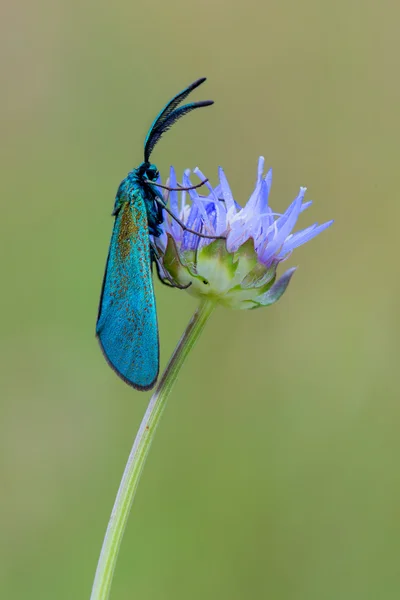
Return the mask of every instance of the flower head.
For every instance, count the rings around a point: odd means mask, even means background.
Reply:
[[[270,305],[278,300],[286,289],[296,268],[289,269],[277,280],[276,273],[279,263],[287,259],[295,248],[307,242],[331,225],[333,220],[320,225],[316,223],[296,233],[292,233],[300,214],[312,204],[303,200],[307,188],[301,187],[298,195],[283,214],[273,212],[268,202],[272,179],[272,169],[264,176],[264,157],[259,157],[256,188],[243,208],[235,200],[223,169],[219,167],[219,184],[214,189],[207,180],[208,195],[200,195],[196,189],[169,192],[170,209],[193,233],[182,229],[178,222],[165,212],[162,235],[153,239],[159,254],[159,270],[164,271],[168,279],[180,286],[188,286],[187,292],[198,297],[206,296],[218,303],[233,308],[247,309]],[[169,182],[170,188],[178,188],[175,172],[171,166]],[[192,186],[187,169],[184,174],[181,185],[184,189]],[[192,172],[204,181],[204,174],[197,168]],[[204,234],[222,239],[211,239],[197,235]]]

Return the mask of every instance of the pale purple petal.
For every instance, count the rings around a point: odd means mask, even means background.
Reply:
[[[170,223],[171,233],[176,240],[182,240],[182,229],[175,219],[168,217]],[[169,200],[170,198],[170,207],[173,214],[179,217],[178,200],[178,191],[170,191]],[[176,188],[177,184],[176,174],[174,168],[170,167],[169,187]]]
[[[301,207],[303,199],[307,188],[301,187],[298,195],[285,212],[276,222],[278,230],[282,230],[284,227],[287,221],[290,217],[295,206],[299,208],[299,214],[301,211]],[[292,226],[286,234],[289,234],[293,226]],[[300,200],[300,205],[299,203]]]
[[[217,193],[217,188],[214,189],[211,184],[210,181],[207,180],[204,185],[207,189],[208,189],[210,198],[208,198],[216,203],[217,203],[218,199]],[[208,178],[206,178],[206,177],[201,170],[197,167],[193,170],[193,173],[202,181],[203,181]],[[202,197],[204,196],[200,194],[198,194]]]
[[[246,216],[243,209],[235,217],[234,221],[230,223],[230,229],[227,236],[227,248],[229,252],[233,252],[237,251],[240,246],[244,243],[251,237],[251,233],[248,222],[246,220]]]
[[[312,205],[312,201],[308,201],[303,203],[301,208],[301,212],[303,212]]]
[[[319,226],[315,224],[301,231],[294,234],[287,239],[278,255],[278,258],[282,258],[289,252],[302,245],[306,243],[315,237],[320,233],[329,227],[333,224],[333,219]]]
[[[265,177],[264,180],[267,186],[267,189],[269,195],[271,189],[272,183],[272,177],[273,171],[272,173],[272,168],[270,168]]]
[[[212,204],[215,210],[215,219],[212,219],[213,227],[216,235],[220,235],[225,232],[227,227],[226,218],[226,205],[224,201],[220,200],[217,194],[217,188],[213,189],[209,181],[208,180],[205,184],[210,193],[210,195],[206,197],[199,194],[199,197],[205,201],[209,201],[210,204]],[[199,177],[201,181],[204,181],[206,178],[200,169],[196,167],[193,172]],[[208,214],[211,214],[211,209],[207,204],[207,210]]]
[[[227,212],[231,211],[233,215],[236,213],[236,204],[233,197],[228,181],[222,168],[220,166],[218,170],[219,172],[219,177],[223,198],[225,202],[226,206],[226,210]]]
[[[283,216],[278,219],[275,223],[277,230],[272,241],[267,244],[265,249],[259,255],[260,260],[265,264],[268,264],[275,254],[279,251],[285,240],[295,225],[300,213],[303,198],[305,192],[305,188],[301,188],[301,192],[298,196],[292,203]],[[281,222],[281,227],[278,226]]]
[[[268,186],[264,179],[262,180],[260,184],[259,202],[257,211],[259,216],[267,211],[268,205]]]
[[[189,189],[189,195],[192,201],[192,205],[196,205],[204,223],[206,228],[207,232],[212,233],[211,228],[211,224],[207,212],[205,208],[204,203],[199,196],[196,189]],[[183,183],[184,187],[191,187],[192,184],[188,176],[185,174],[183,178]]]
[[[260,196],[261,188],[263,180],[264,162],[264,157],[260,156],[258,161],[257,178],[256,186],[247,203],[245,208],[248,214],[260,213]]]

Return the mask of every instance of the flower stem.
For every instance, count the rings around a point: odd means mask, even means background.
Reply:
[[[167,366],[150,401],[137,434],[125,468],[106,532],[97,568],[92,590],[91,600],[108,600],[115,567],[119,550],[130,511],[146,459],[169,394],[181,368],[190,351],[193,347],[204,327],[215,306],[213,302],[205,300],[200,305],[192,317]]]

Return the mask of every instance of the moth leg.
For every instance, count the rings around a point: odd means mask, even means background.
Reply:
[[[207,177],[206,179],[205,179],[198,184],[196,184],[191,186],[185,187],[178,184],[179,187],[174,188],[167,185],[163,185],[159,183],[156,183],[150,180],[146,179],[144,181],[149,184],[169,191],[187,191],[199,188],[209,181]]]
[[[208,235],[200,233],[189,228],[176,216],[172,212],[163,202],[158,196],[155,196],[155,200],[173,219],[180,225],[183,230],[193,234],[199,237],[210,239],[225,239],[225,236]]]

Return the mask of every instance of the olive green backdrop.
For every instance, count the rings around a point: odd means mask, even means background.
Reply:
[[[152,157],[164,175],[172,162],[179,171],[197,165],[216,183],[217,165],[223,164],[238,202],[244,203],[254,184],[259,154],[275,169],[271,205],[283,211],[304,184],[315,204],[302,218],[300,226],[335,218],[335,226],[296,252],[289,263],[301,265],[282,301],[270,308],[249,313],[217,310],[187,363],[172,394],[145,469],[118,562],[111,600],[240,600],[395,600],[400,594],[400,453],[398,260],[400,87],[398,62],[400,9],[388,1],[245,1],[166,2],[4,1],[0,26],[1,102],[1,285],[0,380],[1,510],[0,597],[9,600],[88,600],[101,543],[124,465],[150,395],[130,389],[107,367],[94,336],[98,299],[112,225],[111,210],[119,181],[142,160],[143,139],[154,116],[171,96],[199,76],[209,77],[194,99],[214,98],[215,106],[182,120],[158,145]],[[163,367],[197,304],[188,294],[156,285]]]

